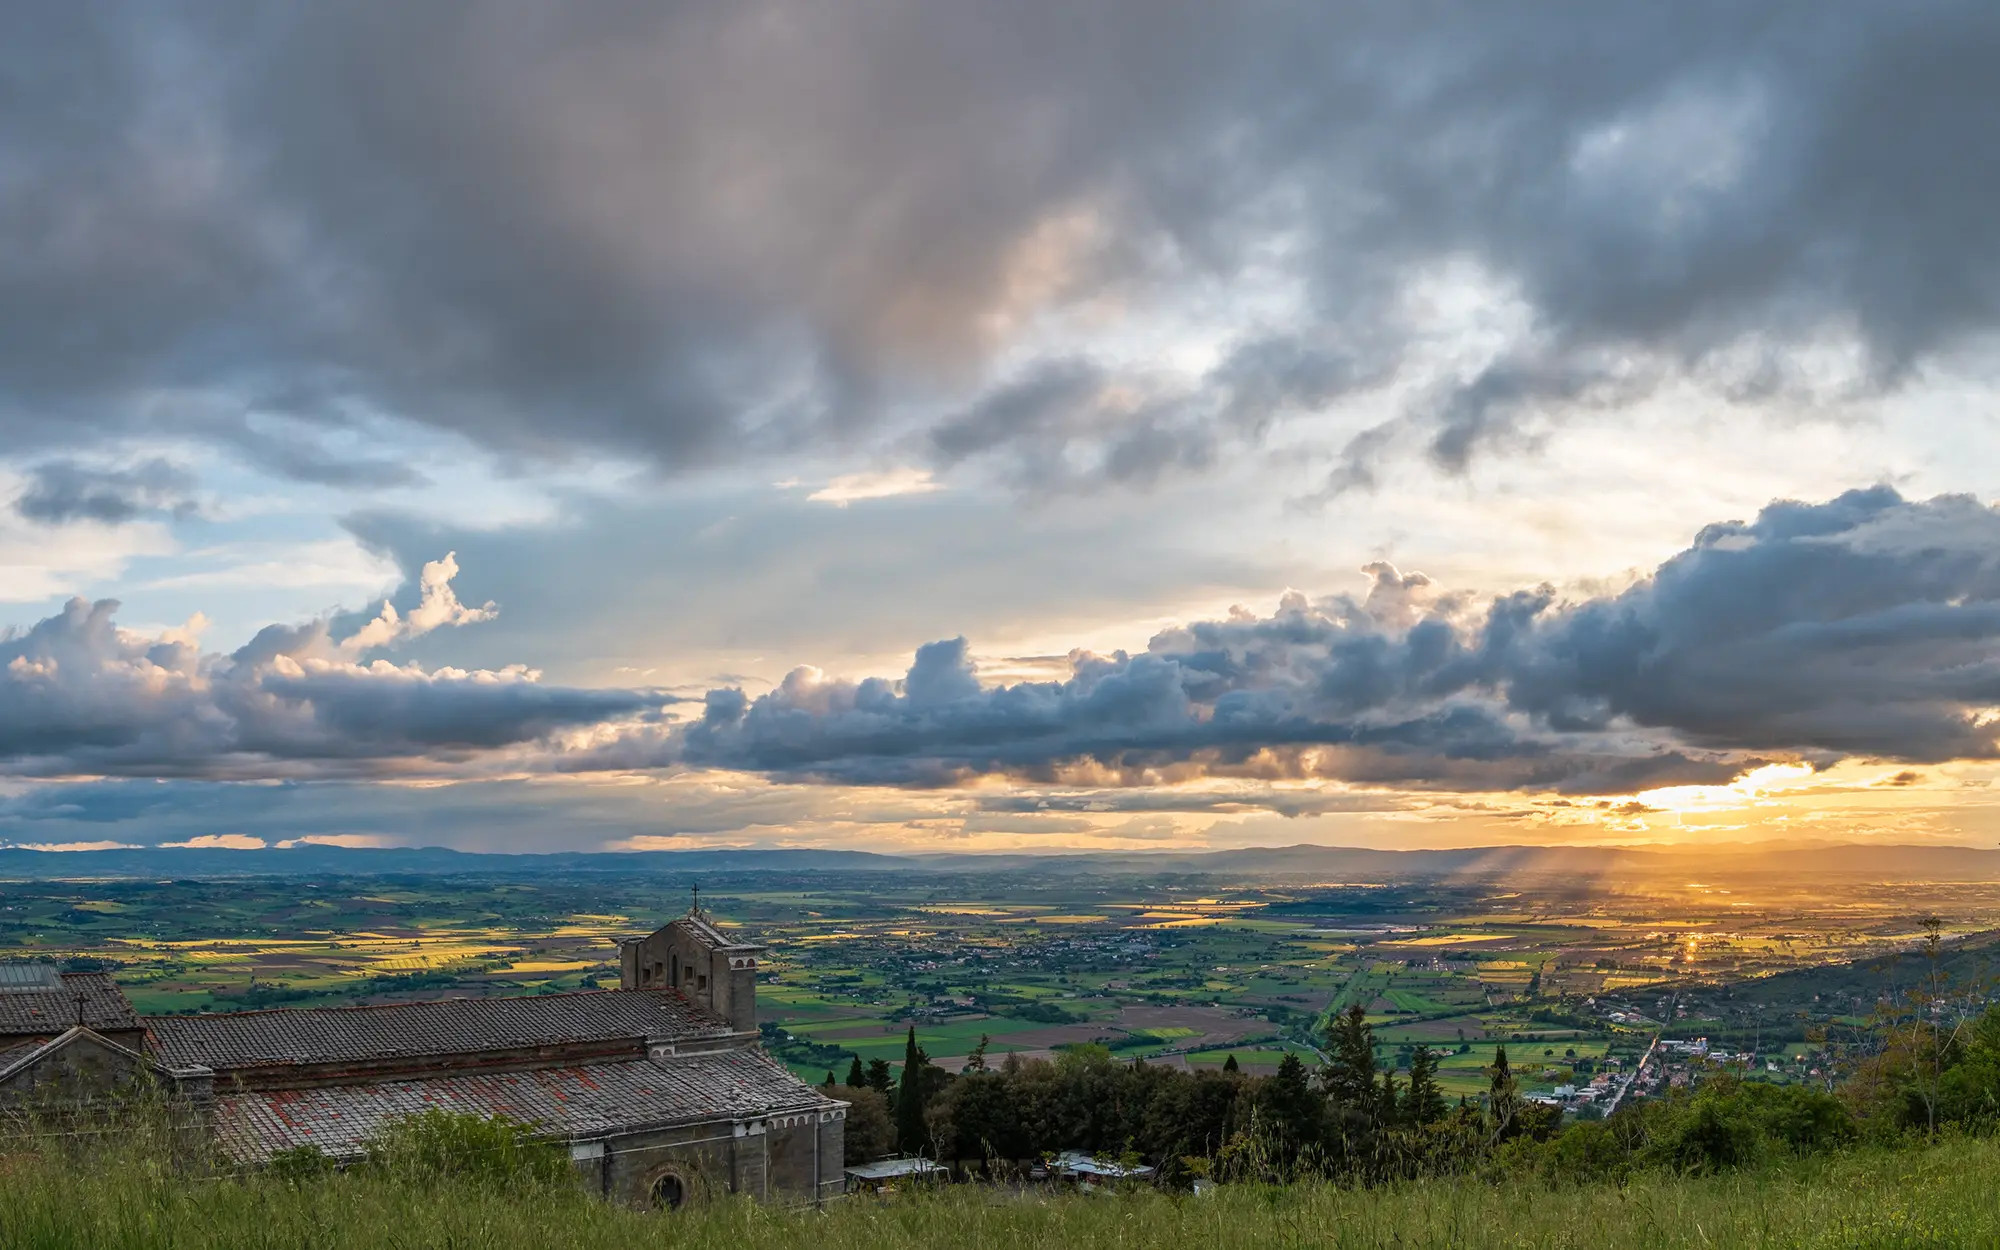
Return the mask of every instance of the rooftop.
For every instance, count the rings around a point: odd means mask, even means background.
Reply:
[[[715,949],[748,953],[761,953],[769,948],[761,944],[742,940],[718,927],[702,913],[690,912],[667,922],[663,928],[675,925],[683,925],[693,930],[707,944]],[[622,939],[623,943],[643,941],[649,934],[634,934]]]
[[[362,1006],[288,1009],[144,1018],[155,1053],[171,1067],[201,1066],[219,1070],[360,1062],[509,1050],[625,1039],[676,1041],[729,1036],[734,1031],[727,1021],[670,990],[608,990],[525,997],[455,998]]]
[[[1155,1168],[1145,1165],[1125,1166],[1115,1162],[1103,1161],[1083,1151],[1065,1151],[1055,1158],[1055,1167],[1060,1172],[1077,1175],[1111,1178],[1140,1178],[1152,1176]]]
[[[946,1168],[928,1159],[916,1158],[898,1158],[847,1167],[843,1170],[847,1176],[864,1180],[882,1180],[913,1176],[924,1176],[946,1172]]]
[[[55,1036],[80,1023],[98,1032],[137,1030],[142,1026],[132,1006],[108,974],[97,972],[56,973],[47,965],[0,965],[8,971],[8,980],[0,993],[0,1037]]]
[[[543,1135],[575,1141],[631,1129],[728,1118],[752,1118],[776,1113],[833,1109],[839,1106],[754,1047],[686,1056],[636,1059],[493,1074],[460,1074],[305,1089],[226,1093],[217,1097],[218,1122],[225,1144],[242,1160],[255,1162],[292,1147],[313,1146],[336,1158],[361,1154],[369,1137],[384,1123],[432,1109],[508,1118],[534,1125]]]

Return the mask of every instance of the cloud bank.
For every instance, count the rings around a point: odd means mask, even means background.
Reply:
[[[1773,502],[1752,520],[1714,524],[1647,576],[1616,593],[1567,599],[1547,585],[1479,600],[1378,562],[1365,596],[1287,594],[1269,617],[1245,611],[1161,631],[1138,653],[1071,652],[1066,680],[984,683],[964,637],[920,646],[903,678],[849,680],[798,667],[766,694],[713,688],[690,720],[666,714],[675,697],[641,689],[550,686],[522,667],[471,670],[390,663],[378,651],[440,629],[489,620],[498,609],[459,602],[452,554],[423,567],[415,605],[349,621],[269,627],[232,654],[203,653],[188,630],[146,638],[115,627],[115,601],[81,602],[0,643],[0,775],[284,779],[491,775],[499,762],[513,775],[730,771],[787,782],[939,789],[1003,778],[1088,791],[1106,808],[1145,810],[1107,794],[1198,780],[1331,781],[1370,791],[1620,793],[1667,785],[1717,784],[1774,760],[1824,766],[1850,758],[1917,764],[1994,759],[2000,700],[2000,512],[1964,495],[1915,501],[1878,486],[1819,503]],[[1348,810],[1349,800],[1296,794],[1277,806],[1302,812]],[[1210,806],[1273,805],[1232,789],[1210,795]]]
[[[490,619],[495,605],[468,610],[451,590],[456,563],[450,554],[422,570],[420,602],[405,615],[385,601],[379,615],[338,640],[326,618],[300,626],[271,626],[231,655],[202,652],[191,629],[150,638],[117,628],[115,600],[72,600],[62,612],[23,631],[0,633],[0,770],[17,777],[94,775],[246,779],[393,775],[464,763],[484,752],[533,743],[563,729],[634,715],[665,701],[646,692],[551,687],[527,669],[473,670],[398,665],[368,653],[436,629]]]
[[[1046,782],[1140,785],[1212,776],[1327,779],[1383,787],[1607,793],[1723,779],[1777,757],[1826,764],[1850,756],[1917,762],[1993,758],[2000,685],[2000,513],[1966,496],[1911,502],[1880,486],[1818,504],[1775,502],[1751,521],[1712,525],[1651,575],[1618,594],[1565,602],[1548,586],[1474,603],[1380,564],[1366,598],[1289,595],[1269,618],[1244,612],[1160,632],[1140,654],[1072,654],[1069,680],[983,687],[963,638],[922,646],[903,680],[846,681],[798,668],[769,694],[711,690],[700,721],[658,737],[659,760],[845,783],[946,787],[996,775]]]

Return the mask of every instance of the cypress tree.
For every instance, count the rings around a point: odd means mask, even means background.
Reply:
[[[923,1069],[928,1063],[928,1057],[918,1045],[913,1024],[909,1030],[906,1042],[906,1054],[896,1098],[895,1113],[900,1149],[909,1154],[920,1153],[925,1142],[924,1106],[927,1081]]]
[[[846,1080],[847,1087],[855,1088],[862,1088],[869,1085],[859,1055],[854,1055]]]
[[[1433,1123],[1443,1118],[1446,1112],[1445,1102],[1436,1078],[1435,1060],[1428,1046],[1418,1045],[1412,1056],[1408,1089],[1404,1097],[1405,1116],[1411,1122],[1418,1125]]]
[[[1222,1069],[1225,1073],[1238,1073],[1240,1069],[1236,1056],[1232,1053],[1227,1056]]]
[[[884,1059],[877,1058],[870,1061],[867,1069],[866,1084],[887,1097],[893,1084],[890,1064]]]

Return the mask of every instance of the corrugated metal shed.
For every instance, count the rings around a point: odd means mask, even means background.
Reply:
[[[155,1053],[171,1067],[201,1066],[218,1070],[355,1062],[493,1051],[630,1038],[677,1041],[723,1036],[733,1031],[726,1021],[669,990],[611,990],[534,997],[460,998],[354,1007],[292,1009],[145,1018]]]
[[[337,1158],[359,1155],[369,1137],[385,1123],[436,1108],[456,1113],[506,1117],[534,1125],[543,1134],[560,1139],[601,1137],[618,1131],[709,1120],[755,1118],[781,1113],[830,1109],[837,1105],[752,1046],[700,1055],[579,1065],[495,1074],[465,1074],[305,1089],[226,1093],[216,1098],[218,1130],[231,1152],[245,1162],[262,1162],[278,1151],[309,1145]]]

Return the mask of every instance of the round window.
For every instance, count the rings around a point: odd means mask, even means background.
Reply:
[[[651,1188],[651,1195],[654,1206],[662,1210],[675,1210],[680,1208],[686,1200],[686,1189],[684,1183],[678,1176],[667,1174],[655,1179]]]

